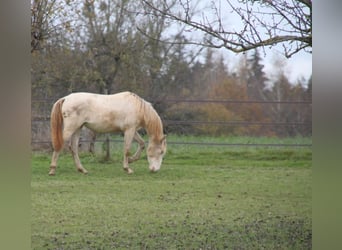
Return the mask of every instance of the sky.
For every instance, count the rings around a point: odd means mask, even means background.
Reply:
[[[299,52],[295,54],[289,59],[284,56],[284,51],[281,45],[277,45],[270,49],[268,47],[264,50],[266,54],[260,53],[263,58],[264,68],[265,72],[268,76],[272,75],[276,71],[274,67],[274,63],[275,59],[283,60],[285,73],[291,83],[296,83],[298,79],[304,78],[304,79],[308,80],[312,73],[312,54],[304,51]],[[237,27],[242,24],[240,16],[230,14],[227,10],[230,9],[229,5],[227,4],[228,0],[219,0],[214,2],[221,5],[221,14],[226,23],[227,27]],[[259,7],[261,5],[256,5],[255,11],[263,11],[263,9]],[[267,21],[268,15],[263,15],[264,20]],[[240,30],[239,28],[236,29]],[[233,2],[233,0],[230,1]]]
[[[274,48],[270,49],[265,49],[266,56],[260,47],[260,55],[262,58],[262,63],[264,66],[264,71],[269,78],[276,75],[278,69],[274,67],[275,61],[277,60],[281,60],[284,66],[284,72],[290,82],[296,84],[298,80],[302,80],[304,77],[305,82],[311,77],[312,71],[312,54],[303,51],[293,55],[291,58],[287,58],[282,54],[282,50]],[[217,51],[218,55],[222,54],[224,56],[226,64],[228,65],[229,70],[234,70],[242,55],[243,54],[237,54],[227,50],[228,49],[221,49]]]
[[[265,66],[264,70],[267,75],[271,75],[275,73],[274,65],[274,61],[277,57],[284,60],[284,67],[285,75],[287,76],[291,83],[295,83],[303,78],[307,81],[310,77],[312,73],[312,54],[303,51],[298,53],[294,55],[290,58],[285,58],[285,56],[276,50],[272,50],[267,53],[266,57],[263,58],[263,62]]]
[[[282,46],[278,45],[271,49],[267,48],[265,50],[260,49],[260,54],[263,58],[264,70],[267,75],[270,76],[276,72],[274,65],[275,60],[278,59],[283,60],[285,75],[287,76],[291,83],[297,83],[297,80],[305,78],[306,82],[310,77],[312,73],[312,54],[304,51],[299,52],[295,54],[290,58],[285,58]],[[216,17],[213,8],[213,4],[215,5],[221,17],[222,22],[226,30],[233,29],[239,30],[242,24],[240,16],[231,14],[229,5],[227,4],[227,0],[207,1],[199,0],[196,8],[198,9],[200,14],[196,17],[198,21],[203,21],[203,16],[208,20],[214,20]],[[227,62],[230,68],[232,66],[239,61],[241,54],[236,54],[225,49],[220,49],[219,52],[227,56]],[[194,36],[193,32],[190,36]],[[201,37],[200,33],[197,34]],[[235,0],[231,0],[232,3]],[[266,55],[264,55],[264,51],[265,51]],[[237,2],[235,6],[237,6]]]

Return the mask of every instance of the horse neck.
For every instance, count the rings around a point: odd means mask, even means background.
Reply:
[[[161,120],[157,113],[153,108],[153,107],[149,105],[145,105],[144,112],[144,127],[146,131],[149,136],[150,140],[155,141],[160,140],[163,136],[163,128]]]

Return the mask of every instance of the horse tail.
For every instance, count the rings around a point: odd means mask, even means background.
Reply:
[[[59,99],[53,106],[51,113],[50,128],[51,126],[51,138],[53,147],[55,151],[59,152],[62,148],[64,144],[63,135],[63,118],[61,110],[64,99]]]

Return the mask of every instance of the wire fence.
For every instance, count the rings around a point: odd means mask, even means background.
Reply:
[[[310,104],[311,106],[311,101],[301,101],[303,100],[298,101],[294,100],[288,101],[284,101],[258,100],[225,100],[205,99],[193,99],[189,100],[179,99],[167,99],[162,101],[169,103],[212,103],[231,104],[295,104],[293,105],[301,104],[306,105]]]
[[[46,99],[34,99],[31,101],[32,105],[32,117],[31,121],[32,129],[32,136],[31,142],[32,148],[42,148],[51,147],[50,134],[49,130],[50,112],[55,99],[48,98]],[[295,121],[278,122],[242,121],[211,121],[189,120],[162,119],[164,127],[177,126],[209,126],[240,127],[258,126],[267,127],[298,127],[302,126],[311,127],[311,122]],[[161,102],[171,105],[181,103],[186,103],[190,105],[195,104],[211,103],[218,104],[247,104],[251,105],[255,104],[276,105],[292,105],[294,108],[302,105],[311,105],[311,101],[285,101],[235,100],[231,100],[197,99],[193,100],[175,99],[166,99]],[[216,142],[190,141],[171,141],[167,141],[169,145],[187,145],[210,146],[227,146],[240,147],[244,146],[251,147],[312,147],[312,142],[306,143],[253,143],[248,142],[238,143]],[[98,138],[94,140],[85,135],[80,139],[80,143],[108,142],[108,139],[104,139]],[[122,143],[124,140],[110,139],[110,142],[117,143]],[[151,102],[157,106],[160,101]]]
[[[169,145],[186,145],[207,146],[220,146],[241,147],[263,147],[270,148],[277,147],[275,148],[289,147],[308,148],[312,147],[312,143],[231,143],[209,142],[200,142],[196,141],[190,142],[180,141],[182,142],[176,141],[167,141],[168,146]],[[94,141],[88,140],[84,140],[80,139],[80,144],[85,143],[104,143],[108,141],[104,139],[97,139]],[[47,140],[48,141],[31,141],[32,144],[51,144],[51,141]],[[109,142],[114,143],[122,143],[125,141],[114,139],[110,139]]]

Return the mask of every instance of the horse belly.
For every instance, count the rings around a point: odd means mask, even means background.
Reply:
[[[109,123],[105,123],[91,122],[87,122],[83,125],[90,129],[96,132],[100,133],[117,132],[122,131],[123,129],[122,127],[117,125],[118,124]]]
[[[115,132],[125,131],[128,127],[130,127],[134,126],[134,123],[131,123],[126,117],[114,112],[110,112],[106,113],[102,113],[102,115],[97,115],[87,120],[84,124],[86,127],[96,132],[102,133]]]

